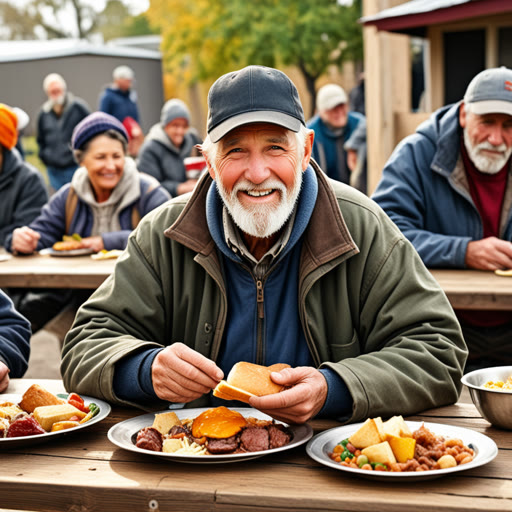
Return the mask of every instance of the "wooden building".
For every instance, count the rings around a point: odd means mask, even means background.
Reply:
[[[368,183],[370,193],[374,190],[379,180],[382,168],[396,145],[403,137],[413,132],[419,123],[428,117],[430,113],[444,105],[461,100],[471,78],[484,69],[503,65],[512,68],[512,0],[363,0],[363,16],[365,52],[366,111],[368,122]],[[414,47],[422,49],[422,67],[424,83],[424,90],[420,107],[413,108]]]

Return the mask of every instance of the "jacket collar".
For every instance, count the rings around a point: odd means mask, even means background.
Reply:
[[[318,195],[309,224],[305,232],[302,254],[304,262],[303,268],[307,271],[309,267],[313,268],[344,255],[348,256],[358,253],[359,251],[351,236],[344,220],[336,197],[327,177],[313,159],[310,164],[316,175],[318,183]],[[176,221],[164,232],[166,236],[205,256],[209,255],[217,248],[208,229],[206,213],[206,197],[212,182],[210,175],[206,172],[198,183],[186,205]]]

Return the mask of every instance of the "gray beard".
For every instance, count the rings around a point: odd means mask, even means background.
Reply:
[[[472,144],[466,129],[463,129],[464,142],[468,155],[475,166],[479,171],[485,174],[492,175],[497,174],[504,166],[512,153],[512,147],[507,148],[505,144],[498,146],[493,146],[487,142],[475,145]],[[481,149],[491,149],[503,151],[503,156],[495,157],[486,156],[481,154]]]

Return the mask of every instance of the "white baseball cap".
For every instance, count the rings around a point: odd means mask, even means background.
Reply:
[[[322,112],[323,111],[330,110],[338,105],[347,103],[348,99],[346,94],[343,88],[336,84],[327,84],[322,87],[318,90],[316,102],[318,111]]]

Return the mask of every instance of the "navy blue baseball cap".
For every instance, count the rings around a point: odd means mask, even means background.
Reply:
[[[301,124],[305,126],[304,114],[297,89],[291,80],[282,72],[276,69],[261,66],[251,65],[240,70],[231,72],[220,77],[211,87],[208,96],[208,112],[207,132],[213,142],[217,142],[230,131],[239,126],[251,123],[260,122],[275,124],[282,126],[294,132],[298,132]]]

